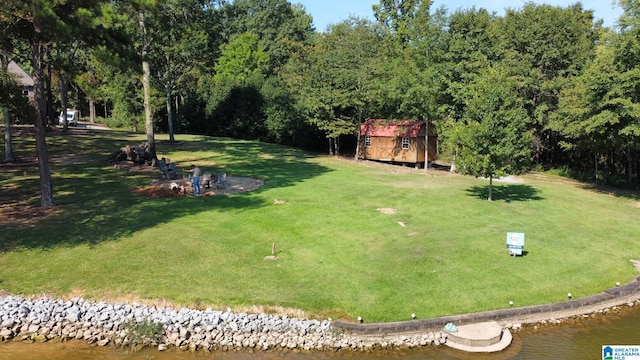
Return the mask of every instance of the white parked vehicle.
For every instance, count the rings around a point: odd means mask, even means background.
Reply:
[[[67,109],[66,111],[66,117],[67,125],[70,126],[77,126],[80,115],[80,111],[73,109]],[[59,125],[62,126],[64,122],[65,118],[65,112],[63,111],[62,111],[59,116]]]

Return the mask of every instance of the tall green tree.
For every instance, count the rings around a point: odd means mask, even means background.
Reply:
[[[268,55],[260,44],[258,36],[250,31],[241,35],[231,42],[223,47],[222,52],[215,66],[215,75],[203,88],[203,96],[207,104],[207,113],[211,118],[208,128],[208,133],[217,135],[243,138],[260,139],[264,134],[263,100],[260,91],[266,77],[269,67],[269,59]]]
[[[82,91],[86,96],[89,107],[89,122],[93,124],[96,122],[96,102],[101,99],[104,100],[104,87],[100,77],[101,69],[103,66],[91,52],[85,51],[81,56],[84,67],[84,71],[77,74],[73,81]]]
[[[180,85],[188,78],[188,74],[203,65],[203,61],[206,57],[205,52],[212,52],[206,30],[207,22],[207,15],[206,8],[216,4],[202,0],[164,0],[158,3],[156,11],[150,12],[146,19],[149,25],[148,37],[152,49],[148,54],[151,60],[154,78],[161,87],[164,93],[165,105],[167,116],[167,126],[170,142],[175,141],[175,120],[179,102],[176,94],[180,93]]]
[[[206,121],[209,134],[213,130],[216,134],[233,132],[244,138],[258,138],[269,141],[300,142],[297,138],[308,129],[300,120],[291,95],[282,76],[282,71],[293,54],[312,43],[315,33],[311,24],[312,20],[301,5],[291,3],[285,0],[242,0],[224,3],[216,10],[211,18],[216,18],[215,37],[224,44],[219,47],[220,57],[214,61],[215,66],[200,76],[199,91],[207,109],[207,117],[214,117]],[[239,82],[219,81],[224,76],[218,73],[230,50],[229,46],[244,37],[249,33],[257,35],[257,47],[268,57],[268,63],[260,65],[260,75],[254,73]],[[231,105],[237,100],[243,100],[242,107]],[[213,102],[207,100],[213,94],[217,100]],[[237,115],[241,112],[247,112],[241,117]],[[232,64],[225,64],[226,68]],[[225,105],[221,107],[214,104]]]
[[[156,38],[153,36],[155,29],[153,20],[158,13],[162,5],[165,0],[134,0],[130,1],[115,1],[114,6],[119,20],[124,22],[125,31],[134,44],[132,51],[137,59],[137,67],[127,63],[140,80],[142,87],[142,101],[145,129],[147,140],[147,155],[154,165],[157,158],[155,136],[153,102],[154,90],[152,82],[152,66],[153,52]],[[126,54],[125,57],[133,57],[132,54]],[[114,104],[114,110],[117,105]]]
[[[618,25],[622,31],[638,31],[640,28],[640,1],[636,0],[619,0],[615,2],[623,9],[623,13],[618,20]]]
[[[493,199],[493,178],[519,173],[528,168],[531,160],[533,145],[533,138],[531,133],[527,128],[527,114],[518,100],[516,88],[512,82],[500,70],[490,69],[480,75],[474,84],[470,86],[463,117],[460,121],[449,123],[445,133],[447,144],[456,153],[455,160],[456,168],[458,172],[489,179],[488,201]]]
[[[442,90],[444,86],[443,67],[445,44],[446,10],[442,8],[431,13],[432,0],[381,0],[379,4],[373,7],[376,18],[382,27],[384,36],[377,53],[382,62],[382,74],[376,76],[378,87],[376,97],[380,98],[378,112],[381,117],[391,118],[425,119],[431,122],[440,118],[439,110]]]
[[[149,57],[149,49],[151,42],[148,32],[148,24],[147,19],[148,11],[153,11],[157,5],[157,1],[153,0],[137,0],[132,2],[135,8],[139,27],[140,40],[139,45],[139,54],[141,59],[142,67],[143,107],[144,105],[145,126],[147,138],[148,150],[150,156],[154,161],[157,157],[155,143],[155,136],[153,118],[153,113],[151,107],[151,73]]]
[[[329,143],[329,154],[340,154],[340,137],[345,136],[353,136],[358,134],[358,124],[368,116],[376,100],[374,89],[376,65],[382,61],[376,51],[378,35],[368,20],[352,18],[341,23],[331,26],[330,31],[321,35],[316,44],[294,60],[288,70],[290,89],[294,94],[302,112],[306,114],[311,124],[324,133]]]
[[[226,2],[220,9],[220,34],[225,43],[230,43],[235,37],[248,32],[258,35],[259,43],[269,57],[269,75],[275,74],[280,68],[286,64],[293,50],[298,47],[300,43],[307,44],[314,36],[314,30],[311,24],[311,17],[302,10],[299,6],[293,5],[287,0],[235,0],[231,2]]]
[[[274,142],[288,145],[311,148],[317,135],[312,126],[306,122],[303,115],[297,107],[294,95],[290,89],[288,89],[286,82],[286,78],[283,74],[282,76],[271,76],[265,80],[260,91],[264,101],[265,129],[267,133],[266,141]]]
[[[45,57],[50,51],[50,45],[60,36],[70,31],[72,27],[83,27],[87,33],[95,31],[96,22],[94,21],[101,13],[101,8],[104,3],[100,1],[70,0],[63,2],[48,0],[34,0],[24,1],[8,0],[0,4],[0,27],[9,29],[6,33],[17,39],[21,39],[30,44],[31,65],[34,70],[33,76],[35,85],[35,107],[36,111],[35,128],[36,148],[39,167],[41,206],[46,207],[54,205],[53,188],[48,157],[45,130],[47,119],[47,106],[45,94]]]
[[[430,30],[429,25],[431,16],[430,12],[433,1],[429,0],[380,0],[378,4],[372,6],[373,11],[377,21],[392,33],[399,44],[403,46],[418,46],[419,42],[425,39],[428,35]]]
[[[61,37],[53,44],[55,45],[52,51],[52,65],[57,71],[60,95],[60,108],[64,113],[69,106],[68,102],[68,96],[69,88],[71,85],[71,80],[79,71],[77,57],[81,43],[80,41],[70,39],[75,31],[69,31],[65,41]],[[63,128],[63,132],[68,132],[68,123],[65,115],[62,122]]]
[[[500,57],[494,52],[498,38],[495,32],[495,16],[482,9],[471,8],[466,10],[459,10],[450,15],[448,23],[445,43],[446,47],[443,57],[443,68],[442,72],[445,76],[445,83],[442,90],[440,105],[447,118],[458,120],[464,115],[466,100],[469,96],[469,85],[474,83],[479,75],[497,61]]]
[[[549,128],[561,135],[560,145],[571,159],[571,169],[579,174],[590,174],[593,169],[596,174],[587,178],[617,184],[622,177],[628,186],[635,185],[640,174],[640,92],[639,88],[640,80],[640,40],[630,26],[619,33],[610,33],[598,47],[597,56],[587,67],[560,95],[559,110],[549,123]]]
[[[602,31],[600,23],[594,23],[593,11],[584,9],[580,3],[564,8],[556,6],[528,3],[521,9],[508,9],[504,18],[496,20],[496,33],[499,40],[494,47],[494,52],[499,55],[499,61],[505,64],[509,70],[509,75],[519,87],[519,95],[530,117],[530,127],[535,133],[537,146],[536,156],[540,162],[553,163],[557,155],[557,135],[547,128],[550,117],[556,111],[560,93],[564,87],[568,86],[572,78],[579,75],[587,63],[593,58],[596,44]]]
[[[143,101],[143,94],[140,87],[140,74],[137,69],[111,69],[112,72],[104,78],[108,83],[105,87],[105,93],[108,99],[112,102],[113,106],[111,116],[108,123],[112,127],[129,129],[133,131],[140,131],[144,128],[145,124]]]

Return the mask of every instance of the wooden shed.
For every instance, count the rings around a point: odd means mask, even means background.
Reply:
[[[360,141],[358,158],[363,159],[395,163],[412,164],[417,167],[424,166],[426,155],[429,163],[437,159],[437,136],[433,125],[429,124],[429,132],[427,137],[427,123],[423,120],[399,120],[377,119],[369,119],[360,125]],[[428,138],[429,148],[424,148]]]

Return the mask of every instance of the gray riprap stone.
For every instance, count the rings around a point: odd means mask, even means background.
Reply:
[[[36,300],[25,299],[18,297],[0,297],[0,336],[4,340],[37,332],[48,339],[54,337],[84,339],[88,342],[103,346],[110,344],[117,346],[124,346],[128,343],[125,325],[132,319],[139,322],[146,321],[163,324],[163,331],[159,342],[152,344],[160,349],[165,349],[169,346],[188,349],[233,349],[248,348],[269,349],[280,348],[308,350],[318,349],[361,348],[365,346],[360,342],[344,336],[331,333],[331,322],[327,320],[310,320],[265,314],[234,313],[229,309],[223,311],[161,308],[150,307],[140,304],[129,305],[116,303],[94,302],[80,298],[75,298],[68,301],[47,298]],[[414,339],[412,343],[420,342]]]

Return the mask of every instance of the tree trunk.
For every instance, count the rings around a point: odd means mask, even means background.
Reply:
[[[167,118],[168,122],[169,140],[171,142],[175,142],[173,123],[173,117],[172,98],[171,81],[167,79],[166,88],[166,98]]]
[[[3,107],[3,113],[5,124],[5,157],[4,162],[11,162],[15,161],[12,148],[12,136],[11,129],[10,112],[8,107]],[[7,70],[9,61],[7,57],[0,55],[0,65]]]
[[[94,99],[90,97],[89,100],[90,121],[91,124],[95,124],[96,120],[96,112],[95,103]]]
[[[174,114],[172,104],[172,97],[173,77],[170,59],[168,55],[166,61],[167,62],[166,66],[167,66],[165,82],[166,99],[167,117],[169,136],[169,142],[175,142],[174,131]]]
[[[45,124],[47,120],[47,110],[45,98],[44,69],[44,45],[41,40],[34,40],[32,47],[33,54],[32,63],[34,70],[34,91],[36,112],[35,127],[36,149],[39,168],[41,204],[42,207],[54,206],[52,181],[49,164],[45,130]],[[39,34],[39,28],[35,31]]]
[[[603,184],[607,185],[609,182],[610,161],[610,154],[608,151],[606,154],[605,152],[605,157],[603,167]]]
[[[150,105],[150,69],[149,62],[144,59],[142,63],[143,69],[143,80],[144,100],[145,122],[146,131],[147,137],[147,141],[149,145],[149,153],[153,161],[157,158],[155,147],[155,140],[154,135],[153,120]]]
[[[47,65],[43,64],[43,73],[44,77],[43,82],[45,85],[43,96],[43,99],[46,99],[45,104],[45,126],[53,126],[57,125],[58,115],[57,109],[53,109],[53,93],[51,88],[52,84],[51,69],[51,64]],[[42,61],[44,62],[44,58]]]
[[[157,158],[155,146],[155,142],[152,115],[150,105],[150,66],[146,57],[147,53],[147,42],[145,18],[144,11],[140,11],[139,16],[139,23],[142,35],[142,57],[143,83],[144,101],[145,123],[149,153],[154,166]]]
[[[633,161],[631,151],[631,146],[629,137],[627,137],[627,149],[626,153],[627,161],[627,167],[626,165],[627,171],[628,181],[628,185],[630,188],[633,184],[633,173],[632,169],[633,165]]]
[[[353,159],[357,162],[359,158],[360,152],[360,144],[361,140],[360,127],[361,122],[359,122],[357,132],[357,142],[356,146],[355,159]]]
[[[12,139],[11,128],[10,115],[8,107],[5,107],[3,113],[4,113],[5,129],[5,157],[4,162],[11,162],[15,161],[12,148]]]
[[[493,177],[491,174],[489,177],[489,188],[488,201],[492,201],[493,200],[492,195],[492,183]]]
[[[595,185],[597,188],[598,184],[598,154],[596,153],[594,157],[595,173],[595,177],[594,175],[595,181]]]
[[[425,139],[425,158],[424,169],[426,173],[428,171],[429,163],[429,123],[428,119],[425,119],[426,126]]]
[[[357,119],[358,123],[356,131],[357,133],[357,139],[355,157],[355,161],[357,162],[359,158],[360,153],[361,129],[361,125],[364,121],[363,116],[363,111],[362,106],[358,106],[358,117]]]
[[[61,103],[61,110],[62,118],[63,132],[68,132],[68,123],[66,114],[66,110],[68,107],[68,83],[66,75],[61,74],[59,82],[60,89]]]

